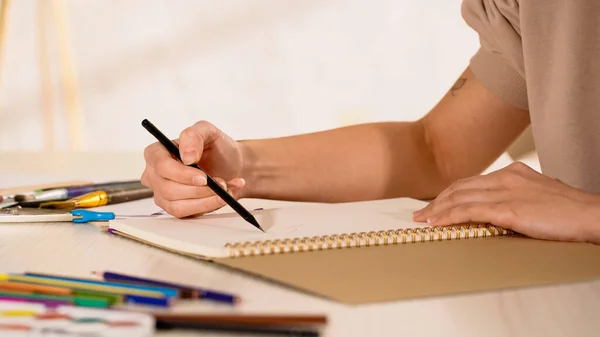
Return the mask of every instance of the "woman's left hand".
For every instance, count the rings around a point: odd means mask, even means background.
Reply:
[[[440,226],[464,223],[489,223],[533,238],[562,241],[592,242],[600,245],[600,196],[585,192],[567,185],[557,180],[541,174],[522,163],[514,163],[504,168],[489,174],[460,180],[454,183],[424,208],[414,213],[414,221],[426,221],[432,226]]]

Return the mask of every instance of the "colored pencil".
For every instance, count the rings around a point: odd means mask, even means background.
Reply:
[[[0,290],[26,291],[38,292],[40,293],[58,295],[69,295],[73,293],[70,289],[66,288],[49,286],[34,284],[6,281],[2,281],[0,284]]]
[[[80,290],[87,290],[126,295],[139,295],[148,297],[161,298],[165,297],[163,293],[154,291],[149,291],[130,288],[119,286],[111,286],[87,283],[83,282],[69,281],[57,279],[7,274],[0,274],[0,281],[5,280],[21,282],[57,286]]]
[[[48,189],[61,188],[68,187],[86,185],[93,183],[89,181],[69,181],[67,182],[58,182],[47,184],[34,185],[0,189],[0,194],[4,195],[4,196],[8,195],[25,194],[31,193],[37,190]]]
[[[0,301],[22,302],[29,303],[33,303],[40,304],[44,305],[48,307],[55,307],[61,305],[66,305],[70,304],[69,302],[65,301],[49,300],[43,299],[25,298],[21,297],[5,296],[1,296],[0,294]]]
[[[74,290],[67,288],[47,286],[33,284],[10,282],[3,281],[5,282],[0,282],[0,291],[28,293],[32,294],[36,293],[52,295],[69,295],[100,298],[106,299],[110,305],[130,303],[131,304],[140,304],[164,307],[170,306],[171,302],[168,298],[157,298],[134,295],[121,295],[102,292],[81,290]]]
[[[175,287],[167,287],[144,285],[138,285],[104,281],[75,277],[70,277],[58,275],[53,275],[41,273],[26,272],[23,275],[27,276],[69,281],[100,285],[112,286],[135,289],[139,290],[148,291],[158,292],[162,293],[165,297],[174,298],[179,297],[179,290]]]
[[[43,189],[27,192],[29,193],[17,194],[14,196],[14,200],[18,202],[31,201],[38,201],[63,200],[79,196],[88,193],[100,190],[119,188],[141,188],[143,186],[139,180],[132,180],[128,181],[117,181],[104,183],[83,185],[66,187]]]
[[[80,290],[54,286],[46,286],[37,284],[23,283],[0,281],[0,290],[25,292],[60,295],[70,295],[102,298],[108,300],[110,305],[127,303],[134,304],[139,304],[163,307],[169,307],[172,302],[170,297],[163,297],[159,298],[127,294],[116,294],[105,292],[86,290]],[[7,284],[15,284],[18,286],[4,286]]]
[[[152,189],[143,186],[135,189],[110,189],[95,191],[62,201],[54,201],[42,202],[39,206],[40,208],[59,209],[65,209],[88,208],[110,205],[148,198],[151,198],[154,194]]]
[[[298,326],[278,326],[274,327],[264,326],[250,326],[231,324],[200,323],[196,322],[177,321],[156,320],[155,324],[156,330],[170,330],[179,329],[199,331],[226,332],[235,333],[258,334],[282,336],[298,336],[315,337],[319,336],[319,331],[315,329],[305,328]]]
[[[154,298],[132,295],[125,295],[125,301],[130,304],[148,305],[155,306],[168,307],[171,303],[171,299],[167,298]]]
[[[81,296],[99,298],[105,299],[110,304],[108,305],[120,304],[125,302],[124,297],[123,295],[106,293],[97,292],[93,291],[79,290],[73,290],[73,295],[77,296]]]
[[[13,331],[28,331],[33,330],[33,327],[29,326],[30,325],[18,324],[8,324],[0,323],[0,331],[12,330]]]
[[[64,314],[52,312],[48,312],[50,313],[39,313],[36,317],[37,320],[45,320],[64,319],[71,319],[71,316]]]
[[[241,313],[237,314],[233,313],[216,313],[214,312],[200,313],[153,312],[154,319],[173,322],[178,321],[185,322],[231,324],[268,326],[314,325],[322,325],[327,323],[327,316],[323,315],[281,314],[274,314],[270,315]]]
[[[152,279],[138,277],[112,272],[94,272],[94,274],[98,275],[107,281],[120,282],[128,282],[134,284],[142,284],[176,288],[180,290],[181,298],[195,298],[211,300],[232,304],[236,304],[240,302],[240,298],[238,296],[222,292],[211,290],[197,288],[190,286]]]
[[[166,297],[158,298],[143,296],[126,294],[122,295],[106,293],[91,291],[85,291],[75,290],[74,293],[79,295],[104,298],[108,299],[111,305],[116,304],[134,304],[154,306],[163,307],[168,307],[172,304],[171,298]]]
[[[0,311],[0,316],[9,317],[26,317],[37,316],[39,313],[35,311],[31,310],[21,310],[17,309],[15,310],[8,310]]]
[[[36,300],[36,299],[62,302],[78,306],[88,307],[103,308],[107,308],[109,305],[108,300],[104,299],[90,297],[78,296],[51,295],[39,294],[34,294],[19,292],[0,292],[0,297],[5,298],[14,298],[31,299]]]

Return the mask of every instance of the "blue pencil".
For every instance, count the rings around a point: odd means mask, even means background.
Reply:
[[[144,296],[132,295],[124,295],[124,301],[129,304],[137,304],[155,306],[165,307],[169,307],[171,303],[171,299],[166,297],[160,298],[153,298]]]
[[[36,273],[27,272],[23,275],[28,276],[55,279],[69,281],[73,281],[85,283],[112,286],[116,286],[126,288],[158,292],[162,293],[165,297],[170,298],[176,298],[180,297],[179,289],[175,287],[163,287],[159,286],[139,285],[132,284],[126,283],[110,282],[95,280],[80,278],[52,275]]]
[[[182,298],[197,298],[211,300],[224,303],[233,304],[239,303],[240,299],[239,297],[234,295],[207,289],[202,289],[190,286],[155,280],[127,275],[111,272],[95,272],[95,274],[100,275],[105,281],[120,282],[127,282],[133,284],[142,284],[163,287],[170,287],[179,289]]]

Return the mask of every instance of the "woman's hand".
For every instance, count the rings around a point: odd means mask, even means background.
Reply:
[[[176,159],[159,143],[155,143],[147,147],[144,152],[146,166],[141,178],[142,183],[153,190],[155,203],[170,214],[179,218],[200,215],[213,211],[224,206],[225,202],[207,186],[206,176],[202,171],[185,165],[196,163],[219,183],[235,198],[240,198],[246,181],[241,177],[242,163],[242,153],[239,144],[213,125],[207,122],[201,121],[181,132],[179,139],[175,140],[179,147],[181,157],[184,165]]]
[[[562,241],[592,242],[600,245],[600,196],[588,193],[541,174],[522,163],[513,163],[505,168],[489,174],[461,180],[450,186],[428,205],[414,214],[414,221],[426,221],[432,226],[439,226],[471,222],[488,223],[523,234],[533,238]]]

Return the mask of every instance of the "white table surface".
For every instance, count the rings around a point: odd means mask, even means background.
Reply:
[[[211,264],[194,260],[121,238],[108,235],[94,226],[66,224],[22,224],[18,225],[0,225],[0,272],[19,272],[30,271],[87,276],[91,270],[112,270],[215,288],[240,294],[245,299],[239,310],[251,312],[290,312],[325,313],[330,321],[322,336],[478,336],[600,336],[600,282],[561,285],[434,298],[356,306],[349,306],[301,293],[276,284],[258,280]],[[78,174],[78,178],[115,177],[90,170],[84,171],[76,166],[86,167],[85,162],[73,160],[69,165],[63,165],[65,176],[55,172],[18,171],[5,164],[0,165],[0,187],[63,180]],[[139,169],[139,162],[132,162],[127,165],[123,164],[123,176],[129,177]],[[136,212],[136,203],[121,205],[115,212]],[[257,203],[262,207],[278,206],[286,203],[249,200],[248,203]],[[197,336],[190,332],[158,333],[157,336]],[[176,310],[194,310],[194,306],[176,308]],[[13,168],[19,168],[19,162],[13,158]],[[199,308],[206,308],[206,304],[194,304]]]

